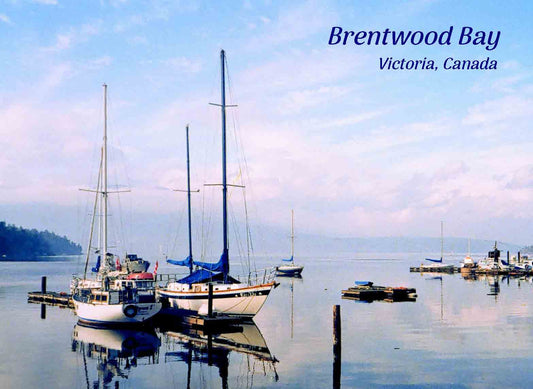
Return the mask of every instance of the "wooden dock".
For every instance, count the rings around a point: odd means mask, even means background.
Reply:
[[[446,273],[451,274],[460,272],[460,268],[458,267],[452,266],[442,267],[422,266],[423,265],[416,267],[410,267],[410,272],[431,273]]]
[[[64,292],[28,292],[28,303],[44,304],[62,307],[70,308],[74,308],[71,295]]]
[[[411,301],[416,301],[416,289],[414,288],[397,287],[366,285],[360,286],[358,285],[342,291],[342,297],[346,299],[350,299],[366,301],[382,300],[390,302]]]

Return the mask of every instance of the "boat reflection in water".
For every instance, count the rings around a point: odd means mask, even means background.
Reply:
[[[520,274],[508,274],[500,275],[496,274],[474,273],[470,273],[468,274],[462,274],[463,278],[467,281],[478,281],[485,282],[488,286],[489,291],[488,291],[487,295],[496,297],[500,294],[501,290],[501,285],[509,285],[515,282],[519,289],[523,283],[529,284],[533,283],[533,277],[528,275]]]
[[[243,379],[252,385],[255,374],[260,374],[277,382],[278,378],[275,365],[278,361],[271,353],[259,329],[253,322],[229,326],[222,329],[217,328],[209,332],[187,326],[175,321],[168,320],[157,324],[156,330],[112,329],[87,327],[78,323],[74,328],[72,339],[72,351],[80,353],[83,357],[83,365],[85,373],[85,383],[87,388],[102,388],[119,387],[120,383],[131,385],[131,381],[126,383],[133,368],[136,368],[135,375],[142,379],[148,372],[142,367],[146,365],[158,365],[165,363],[183,362],[187,364],[187,372],[180,380],[187,383],[187,388],[196,387],[198,383],[196,379],[194,365],[199,364],[217,367],[221,381],[221,387],[227,388],[231,372],[237,372],[239,380]],[[93,370],[94,362],[96,362],[97,378],[91,379]],[[206,370],[200,368],[195,371],[201,375]],[[230,372],[230,360],[236,366]],[[159,354],[164,355],[164,360],[160,361]],[[237,358],[231,354],[238,354]]]
[[[245,358],[239,367],[246,366],[246,382],[252,383],[254,376],[257,372],[265,376],[271,375],[271,379],[278,381],[278,376],[275,365],[278,361],[271,353],[258,327],[252,321],[234,326],[226,327],[222,331],[218,330],[208,332],[202,330],[180,325],[168,326],[161,326],[159,330],[162,340],[166,347],[164,358],[165,363],[182,362],[187,363],[187,388],[191,388],[191,378],[194,364],[205,364],[218,367],[222,388],[227,388],[229,375],[230,355],[233,352],[241,354],[240,357]]]
[[[155,332],[138,331],[129,329],[109,329],[88,327],[78,324],[74,328],[72,339],[72,351],[81,353],[83,357],[87,385],[89,389],[89,375],[87,367],[87,358],[97,360],[98,379],[93,382],[92,388],[108,387],[115,380],[115,387],[118,387],[120,379],[127,379],[131,369],[143,365],[157,364],[159,360],[159,349],[162,343]]]

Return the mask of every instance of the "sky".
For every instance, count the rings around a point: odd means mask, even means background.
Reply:
[[[182,224],[186,198],[172,189],[185,189],[185,124],[190,124],[192,185],[203,192],[192,197],[196,226],[204,209],[218,208],[220,195],[203,184],[220,182],[220,110],[208,103],[220,103],[220,49],[226,50],[229,76],[228,103],[239,105],[228,109],[228,144],[229,182],[245,184],[249,211],[256,225],[290,232],[290,209],[294,209],[298,232],[332,237],[439,236],[441,220],[447,236],[500,240],[520,244],[533,244],[533,167],[531,21],[533,6],[529,0],[504,2],[427,0],[407,1],[115,1],[9,0],[0,4],[0,219],[28,227],[47,228],[81,242],[92,197],[77,189],[95,187],[103,124],[103,82],[108,85],[108,103],[111,179],[132,192],[120,195],[119,207],[138,222],[159,220],[152,229],[167,237],[176,224]],[[443,31],[455,27],[451,45],[327,45],[333,26],[355,31]],[[456,43],[462,26],[471,26],[475,31],[502,32],[496,49]],[[379,70],[380,58],[434,60],[439,70]],[[497,61],[497,70],[443,70],[442,63],[446,58]],[[231,189],[232,203],[242,197],[240,189]]]

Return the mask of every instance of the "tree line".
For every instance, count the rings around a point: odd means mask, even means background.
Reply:
[[[81,254],[81,246],[71,241],[65,236],[60,236],[47,230],[43,231],[39,231],[35,229],[27,229],[8,224],[4,221],[0,221],[0,260],[21,260],[34,259],[41,256],[70,255],[74,255]]]

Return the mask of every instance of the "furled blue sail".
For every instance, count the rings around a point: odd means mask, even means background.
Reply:
[[[174,265],[190,267],[191,263],[191,258],[189,255],[187,258],[183,260],[179,260],[167,259],[167,263]]]
[[[282,261],[291,262],[293,262],[293,256],[290,257],[292,258],[286,259],[282,259]]]
[[[360,281],[356,280],[354,283],[356,284],[354,285],[361,286],[367,286],[371,287],[373,284],[373,282],[369,281]]]
[[[217,274],[207,270],[200,269],[187,276],[179,280],[178,282],[187,284],[200,283],[208,281],[212,279],[212,278]]]
[[[204,269],[214,272],[222,272],[226,275],[228,273],[229,265],[227,253],[223,253],[220,258],[220,259],[217,263],[213,263],[194,261],[194,264]]]
[[[91,269],[93,273],[94,272],[97,273],[99,271],[101,262],[101,259],[100,254],[97,258],[96,266]]]
[[[438,259],[425,258],[426,260],[439,263],[442,263],[442,258]]]

